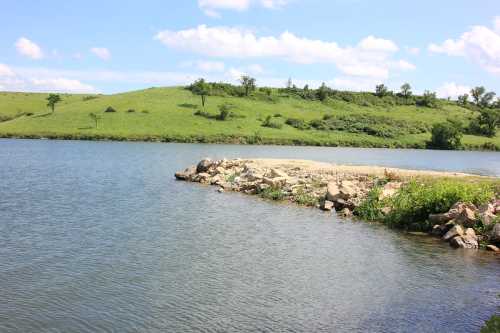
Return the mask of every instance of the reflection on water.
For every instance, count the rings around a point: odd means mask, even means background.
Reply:
[[[389,230],[381,225],[341,220],[313,209],[275,204],[235,193],[217,194],[213,188],[173,181],[173,172],[205,156],[255,156],[303,158],[357,164],[374,164],[418,168],[425,162],[426,168],[440,168],[445,164],[432,159],[433,152],[307,148],[151,144],[0,140],[0,332],[34,331],[38,332],[233,331],[345,332],[350,331],[388,332],[475,332],[499,306],[500,257],[481,251],[455,250],[431,238]],[[475,164],[487,174],[500,174],[496,154],[488,153]],[[467,152],[457,152],[449,159],[458,161],[449,168],[462,172],[473,165]],[[412,153],[416,163],[405,158]]]

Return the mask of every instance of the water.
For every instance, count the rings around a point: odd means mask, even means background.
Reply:
[[[188,145],[174,144],[0,140],[0,332],[221,332],[238,331],[261,332],[475,332],[500,306],[500,257],[483,251],[454,250],[435,239],[396,232],[379,225],[341,220],[317,210],[272,203],[234,193],[219,194],[211,187],[173,181],[173,173],[205,156],[282,157],[304,158],[342,163],[364,164],[475,172],[500,176],[500,155],[495,153],[406,151],[398,150]]]

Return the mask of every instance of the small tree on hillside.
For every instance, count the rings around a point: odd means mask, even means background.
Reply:
[[[404,83],[401,87],[401,95],[406,98],[407,98],[411,97],[412,93],[410,84],[408,83]]]
[[[479,105],[483,108],[485,108],[490,107],[494,100],[496,93],[494,92],[486,92],[481,98],[479,102]]]
[[[256,79],[246,75],[243,75],[240,80],[240,82],[245,91],[245,96],[249,96],[249,93],[255,90],[256,86]]]
[[[485,89],[483,86],[472,88],[470,92],[475,104],[478,105],[479,105],[482,95],[484,94],[486,90]]]
[[[466,94],[458,96],[458,104],[463,105],[464,105],[464,106],[468,104],[468,100],[469,96],[468,94]]]
[[[48,100],[47,106],[51,108],[52,112],[53,113],[55,109],[56,104],[60,102],[62,100],[60,96],[61,95],[55,94],[50,94],[47,98],[47,102]]]
[[[328,96],[328,88],[324,82],[323,82],[321,86],[318,88],[317,92],[317,96],[320,101],[325,101]]]
[[[194,82],[191,86],[191,90],[193,94],[198,95],[201,97],[202,107],[205,108],[206,96],[208,96],[210,92],[210,85],[202,78],[200,78],[200,79]]]
[[[375,95],[379,97],[383,97],[388,95],[389,93],[388,89],[384,84],[380,84],[376,86]]]

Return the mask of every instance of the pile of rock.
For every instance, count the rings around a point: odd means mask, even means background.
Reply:
[[[254,160],[244,160],[240,159],[228,160],[224,159],[220,160],[203,159],[196,165],[175,174],[176,179],[219,186],[218,192],[223,192],[227,190],[251,194],[263,193],[267,190],[280,193],[279,197],[294,202],[303,203],[306,196],[308,204],[313,204],[325,211],[336,211],[343,216],[351,216],[355,210],[367,197],[376,184],[380,184],[376,177],[372,177],[365,174],[345,173],[335,173],[319,170],[312,171],[296,165],[271,165],[264,163],[258,163]],[[497,216],[500,212],[500,201],[496,201],[478,208],[471,204],[463,203],[457,203],[446,213],[429,215],[429,221],[434,224],[431,233],[450,243],[450,245],[459,248],[477,249],[481,243],[488,243],[488,249],[499,252],[500,240],[500,223],[495,224]],[[396,194],[402,185],[402,181],[390,181],[383,186],[378,199],[383,200]],[[389,208],[383,208],[382,213],[386,214],[390,212]],[[481,234],[477,230],[488,230]]]
[[[317,207],[327,211],[339,211],[344,216],[350,216],[355,208],[363,201],[374,184],[373,180],[365,175],[341,174],[331,174],[318,172],[312,173],[299,167],[264,168],[248,160],[237,159],[233,160],[216,160],[204,159],[195,165],[175,174],[176,179],[220,186],[220,191],[228,190],[250,194],[256,194],[271,188],[282,192],[283,196],[291,201],[300,201],[299,197],[308,196],[317,202]]]
[[[493,251],[500,251],[496,245],[500,245],[500,224],[494,224],[500,209],[500,201],[496,201],[484,205],[478,208],[473,204],[460,202],[453,205],[449,211],[441,214],[430,214],[429,221],[434,224],[431,234],[441,237],[445,241],[449,242],[451,246],[459,248],[468,248],[475,249],[479,248],[479,242],[486,242],[490,243],[487,248]],[[482,229],[487,231],[483,234],[477,235],[475,230]]]

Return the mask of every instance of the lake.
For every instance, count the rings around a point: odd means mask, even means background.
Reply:
[[[0,332],[274,332],[475,332],[500,306],[500,257],[485,251],[455,250],[433,238],[397,232],[380,225],[341,219],[318,210],[273,203],[235,193],[217,193],[216,188],[174,181],[173,173],[205,157],[261,157],[309,159],[346,164],[358,164],[465,172],[500,176],[500,154],[491,152],[452,152],[411,150],[215,145],[27,140],[0,140]]]

